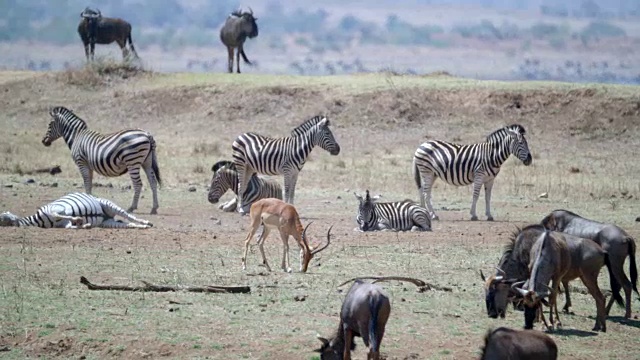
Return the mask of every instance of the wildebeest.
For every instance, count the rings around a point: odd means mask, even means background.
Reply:
[[[356,217],[356,221],[358,225],[358,230],[363,231],[383,231],[387,230],[394,231],[431,231],[431,221],[427,209],[410,200],[394,202],[377,202],[381,195],[371,197],[368,189],[364,197],[354,192],[354,196],[359,200],[358,213]]]
[[[240,57],[241,55],[245,63],[251,65],[243,49],[243,45],[247,37],[251,39],[258,36],[257,18],[253,16],[253,12],[250,7],[248,12],[242,12],[240,8],[229,15],[220,31],[220,38],[223,44],[227,47],[228,53],[228,72],[233,73],[234,51],[237,47],[237,73],[241,73],[240,68]]]
[[[553,360],[557,359],[558,349],[556,344],[552,338],[542,332],[531,330],[518,330],[502,327],[488,331],[484,339],[484,344],[480,360],[508,360],[512,359],[525,360]]]
[[[525,281],[529,278],[529,266],[534,242],[546,231],[540,224],[533,224],[526,227],[514,233],[498,265],[498,273],[486,279],[481,273],[482,278],[485,282],[486,302],[488,315],[493,318],[504,317],[511,291],[510,287],[513,283]],[[571,305],[568,283],[576,278],[580,278],[596,301],[597,312],[598,316],[596,326],[601,325],[605,330],[604,321],[604,298],[597,284],[597,278],[600,270],[603,265],[611,266],[607,255],[600,246],[591,240],[577,237],[567,234],[552,232],[565,240],[570,254],[571,264],[568,270],[561,280],[565,290],[566,303],[563,309],[566,313]],[[618,295],[616,299],[620,304],[623,299]]]
[[[82,19],[79,24],[77,30],[84,45],[87,61],[93,61],[95,44],[109,44],[115,41],[121,49],[124,60],[129,55],[129,51],[126,46],[128,42],[131,52],[136,58],[138,57],[133,44],[131,34],[132,29],[130,23],[119,18],[115,18],[103,17],[100,10],[93,10],[87,7],[81,12],[80,16]]]
[[[347,293],[342,305],[339,325],[334,336],[329,339],[318,337],[323,345],[315,351],[320,353],[323,360],[342,359],[351,359],[351,351],[355,349],[354,336],[362,337],[364,344],[369,348],[368,359],[379,359],[379,351],[381,342],[383,338],[387,321],[389,317],[391,308],[389,299],[380,286],[359,280],[355,280]]]
[[[608,254],[611,263],[610,274],[612,279],[611,285],[614,296],[610,300],[606,308],[607,315],[613,303],[615,295],[619,293],[620,285],[624,290],[626,303],[625,318],[631,318],[631,289],[638,293],[637,284],[638,276],[635,257],[636,247],[635,240],[625,231],[616,225],[601,223],[593,220],[587,219],[567,210],[555,210],[542,219],[542,223],[547,229],[561,232],[593,240],[601,246]],[[624,272],[624,262],[629,255],[631,282]]]

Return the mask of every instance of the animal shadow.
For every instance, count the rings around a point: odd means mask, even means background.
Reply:
[[[566,329],[562,328],[560,329],[556,329],[553,333],[554,335],[573,336],[582,337],[586,337],[597,336],[598,332],[580,330],[576,329]]]
[[[638,320],[631,319],[627,319],[621,316],[609,316],[606,320],[610,321],[623,325],[629,326],[637,328],[640,328],[640,321]]]

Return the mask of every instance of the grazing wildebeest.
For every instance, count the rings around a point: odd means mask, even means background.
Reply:
[[[494,330],[489,330],[485,336],[484,342],[485,342],[480,360],[509,360],[513,359],[524,360],[553,360],[557,359],[558,349],[556,344],[552,338],[542,332],[531,330],[518,330],[501,327]]]
[[[249,7],[249,12],[242,12],[240,8],[229,15],[220,31],[220,38],[223,44],[227,47],[228,53],[228,72],[233,73],[234,51],[237,47],[237,73],[241,73],[240,68],[240,57],[241,55],[245,63],[251,65],[243,49],[243,45],[247,37],[254,38],[258,36],[257,18],[253,16],[253,11]]]
[[[638,276],[635,255],[636,247],[635,240],[625,231],[616,225],[601,223],[593,220],[587,219],[567,210],[554,210],[542,220],[542,223],[547,229],[557,231],[593,240],[601,246],[608,254],[611,265],[609,271],[613,273],[612,277],[617,281],[612,281],[612,291],[614,295],[619,293],[620,285],[624,290],[626,303],[625,318],[631,318],[631,297],[632,289],[638,294],[637,283]],[[631,282],[624,272],[624,263],[628,255],[630,262],[630,272]],[[613,303],[615,296],[610,299],[606,309],[607,315]]]
[[[504,318],[507,304],[511,293],[510,286],[514,283],[528,280],[531,252],[534,243],[546,230],[539,224],[528,226],[513,234],[510,242],[507,246],[497,268],[497,274],[486,279],[480,272],[485,284],[486,303],[488,315],[493,318],[500,316]],[[565,289],[566,302],[563,309],[566,313],[571,305],[568,283],[576,278],[580,278],[596,301],[597,313],[598,317],[596,323],[606,329],[604,325],[604,296],[598,287],[597,278],[602,265],[611,266],[607,255],[598,244],[591,240],[554,232],[557,235],[563,238],[569,250],[571,261],[571,265],[561,281]],[[621,304],[622,298],[618,295],[615,299]]]
[[[379,359],[379,351],[381,342],[383,338],[387,321],[389,317],[391,308],[389,299],[380,286],[359,280],[355,280],[343,301],[338,329],[333,337],[329,339],[318,337],[323,345],[315,351],[320,353],[323,360],[340,359],[351,360],[351,351],[355,349],[354,335],[362,337],[364,343],[369,349],[367,359]]]
[[[136,228],[145,229],[153,226],[149,221],[137,218],[109,200],[96,197],[86,193],[77,192],[68,194],[54,201],[39,208],[35,214],[21,218],[9,212],[0,213],[0,226],[33,226],[46,228],[88,229],[93,227],[108,228]],[[120,216],[127,221],[115,220],[116,216]]]
[[[394,202],[376,202],[380,197],[380,195],[371,197],[368,189],[366,193],[364,198],[360,195],[354,192],[354,195],[359,202],[358,213],[356,219],[358,226],[357,230],[364,231],[384,231],[388,230],[393,231],[431,231],[431,221],[427,209],[410,200]]]
[[[95,44],[109,44],[113,42],[117,42],[122,51],[123,59],[127,58],[129,51],[126,46],[128,42],[131,52],[136,58],[138,57],[133,44],[131,34],[131,25],[126,21],[119,18],[110,18],[102,16],[100,10],[93,10],[87,7],[80,15],[82,19],[79,24],[77,30],[84,45],[87,61],[94,59],[94,54]]]
[[[234,212],[237,208],[238,184],[238,173],[232,161],[224,160],[215,163],[212,167],[213,176],[212,178],[208,195],[208,201],[214,204],[218,202],[220,198],[227,190],[231,189],[235,193],[236,197],[229,201],[218,206],[221,209],[226,212]],[[277,198],[282,199],[282,188],[280,184],[273,180],[261,178],[254,174],[247,184],[246,201],[243,205],[244,214],[248,214],[251,204],[256,201],[263,198]]]
[[[310,224],[303,228],[300,221],[300,217],[294,206],[279,199],[271,198],[267,198],[256,201],[250,206],[250,229],[245,240],[245,247],[242,259],[242,269],[246,270],[246,259],[250,242],[260,225],[263,225],[263,230],[257,242],[262,256],[264,266],[271,272],[271,269],[267,261],[264,250],[264,242],[272,229],[278,229],[283,245],[283,257],[281,265],[282,269],[287,272],[292,272],[289,263],[289,249],[288,240],[290,236],[294,238],[300,247],[300,272],[306,272],[310,261],[315,255],[329,246],[330,242],[330,233],[332,226],[328,230],[326,244],[321,247],[309,244],[306,232]]]

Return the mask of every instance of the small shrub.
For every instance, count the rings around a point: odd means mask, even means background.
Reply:
[[[69,85],[88,87],[96,87],[109,84],[113,80],[122,80],[134,77],[149,73],[142,68],[139,62],[134,60],[130,61],[118,62],[111,60],[97,59],[94,61],[79,69],[75,68],[69,68],[59,74],[58,79]]]

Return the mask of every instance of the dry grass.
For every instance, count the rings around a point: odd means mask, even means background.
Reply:
[[[70,85],[88,88],[93,88],[110,85],[123,80],[150,75],[151,73],[143,68],[139,61],[129,60],[120,62],[106,58],[96,57],[95,61],[80,68],[69,68],[58,74],[58,79],[65,84]]]
[[[146,186],[138,215],[155,223],[154,229],[133,232],[100,230],[72,232],[31,229],[3,229],[0,244],[0,344],[13,349],[2,356],[18,359],[26,356],[103,358],[126,357],[312,359],[316,332],[326,336],[336,328],[342,294],[335,287],[345,279],[360,275],[407,275],[453,288],[453,292],[415,292],[411,286],[392,283],[384,285],[394,302],[383,350],[388,359],[424,358],[445,359],[475,358],[487,327],[502,325],[521,327],[521,313],[509,313],[505,321],[485,318],[478,268],[489,270],[498,260],[503,243],[516,225],[537,221],[553,208],[568,208],[590,217],[615,222],[638,236],[637,226],[640,164],[628,149],[637,147],[639,132],[637,98],[629,87],[558,84],[479,82],[457,78],[372,75],[309,78],[210,74],[155,75],[99,86],[89,93],[78,86],[64,86],[49,77],[25,78],[0,84],[14,95],[0,115],[0,124],[12,135],[5,138],[0,177],[0,209],[25,214],[82,184],[67,147],[60,140],[47,149],[40,144],[48,119],[37,90],[48,94],[46,101],[69,106],[87,120],[90,128],[106,133],[126,127],[140,127],[151,131],[158,145],[158,156],[165,186],[161,189],[159,215],[147,215],[152,200]],[[299,176],[295,203],[314,238],[322,236],[328,225],[334,225],[332,246],[313,262],[308,274],[266,273],[259,265],[259,254],[254,248],[249,256],[247,274],[240,270],[241,245],[249,219],[220,211],[205,200],[211,164],[231,155],[230,144],[237,135],[248,130],[281,137],[305,118],[320,112],[329,114],[342,151],[336,158],[317,148]],[[437,138],[468,142],[480,141],[496,128],[511,123],[524,124],[535,161],[527,168],[512,158],[506,162],[494,185],[493,202],[494,223],[467,221],[472,189],[451,187],[436,181],[433,202],[442,220],[434,223],[432,234],[353,233],[356,201],[351,192],[369,190],[390,200],[418,197],[410,170],[413,152],[422,141]],[[568,330],[553,335],[564,359],[624,358],[638,349],[639,322],[619,323],[622,310],[614,308],[607,333],[589,337],[595,308],[588,295],[573,295],[575,315],[562,318]],[[154,283],[252,285],[252,295],[152,294],[87,291],[77,282],[81,274],[96,282],[132,284],[144,279]],[[96,188],[95,193],[127,206],[131,200],[130,179],[126,176],[112,179],[95,178],[114,186]],[[26,184],[16,169],[30,169],[61,164],[62,175],[35,175],[36,184]],[[281,257],[281,243],[274,235],[267,240],[267,255],[275,269]],[[604,270],[601,287],[609,289]],[[39,185],[58,181],[58,188]],[[482,218],[484,201],[477,205]],[[305,294],[304,303],[293,299]],[[356,357],[365,356],[361,345]],[[195,183],[196,192],[187,191]]]

